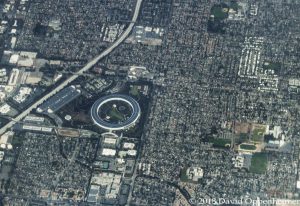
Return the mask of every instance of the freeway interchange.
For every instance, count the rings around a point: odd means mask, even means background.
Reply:
[[[127,28],[116,41],[111,44],[110,46],[97,56],[90,61],[82,68],[67,79],[55,88],[49,93],[44,96],[14,118],[0,129],[0,135],[10,128],[16,123],[23,119],[26,116],[34,109],[35,109],[46,100],[61,90],[73,81],[79,76],[93,67],[96,63],[109,54],[126,39],[129,34],[132,30],[138,17],[142,1],[143,0],[137,0],[134,13],[131,22]]]

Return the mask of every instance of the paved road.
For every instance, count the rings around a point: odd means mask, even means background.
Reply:
[[[100,60],[109,54],[119,45],[124,41],[132,30],[138,17],[142,1],[143,0],[137,0],[137,1],[133,17],[131,22],[128,27],[117,40],[100,54],[93,59],[89,62],[81,69],[77,72],[67,79],[53,90],[49,93],[37,101],[27,109],[21,113],[11,121],[4,126],[0,129],[0,135],[4,133],[7,129],[11,128],[14,124],[22,119],[26,116],[34,109],[35,109],[46,100],[61,90],[83,73],[90,69],[91,68]]]

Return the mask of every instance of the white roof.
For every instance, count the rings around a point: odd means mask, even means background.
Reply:
[[[300,181],[297,181],[297,186],[296,184],[297,189],[300,189]]]
[[[21,54],[20,55],[23,57],[32,58],[36,58],[37,54],[36,52],[29,52],[23,51],[19,53]]]
[[[33,59],[29,58],[28,59],[26,58],[27,59],[22,59],[18,61],[18,65],[20,66],[29,67],[33,66],[34,62]]]
[[[4,104],[4,105],[0,107],[0,112],[1,114],[5,114],[9,112],[11,107],[7,104]]]
[[[24,120],[27,121],[32,121],[43,122],[44,121],[44,117],[42,117],[27,115],[29,116],[26,116]]]
[[[0,139],[0,144],[7,144],[8,138],[9,136],[7,134],[3,134]]]
[[[128,150],[127,154],[131,156],[136,156],[137,152],[136,150]]]
[[[6,94],[4,92],[0,92],[0,100],[5,98]]]
[[[125,142],[123,146],[124,149],[132,149],[136,146],[134,145],[136,144],[132,143]]]
[[[113,149],[103,148],[102,153],[103,156],[115,156],[116,154],[116,150]]]
[[[17,38],[16,37],[12,37],[11,42],[11,47],[14,48],[16,44]]]
[[[116,139],[115,138],[111,138],[107,137],[104,139],[104,143],[109,144],[116,144]]]
[[[14,64],[16,64],[18,62],[19,56],[18,54],[14,54],[12,55],[11,56],[9,62],[9,63]]]

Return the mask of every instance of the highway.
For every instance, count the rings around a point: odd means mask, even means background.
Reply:
[[[3,126],[0,130],[0,135],[10,128],[17,122],[24,118],[26,116],[34,109],[35,109],[46,100],[61,90],[83,73],[90,69],[91,68],[100,60],[109,54],[126,39],[129,34],[132,30],[134,26],[139,14],[142,1],[143,0],[137,0],[134,13],[131,22],[127,28],[116,41],[111,44],[110,46],[97,56],[90,61],[82,68],[67,79],[62,83],[59,85],[49,93],[37,101],[24,111],[20,113],[17,117],[13,118],[10,122]]]

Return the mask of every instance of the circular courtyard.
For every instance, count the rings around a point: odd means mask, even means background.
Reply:
[[[91,116],[94,123],[100,127],[107,130],[123,130],[135,125],[139,118],[141,114],[141,110],[139,105],[137,101],[131,97],[127,95],[119,94],[112,94],[100,98],[94,103],[91,109]]]

